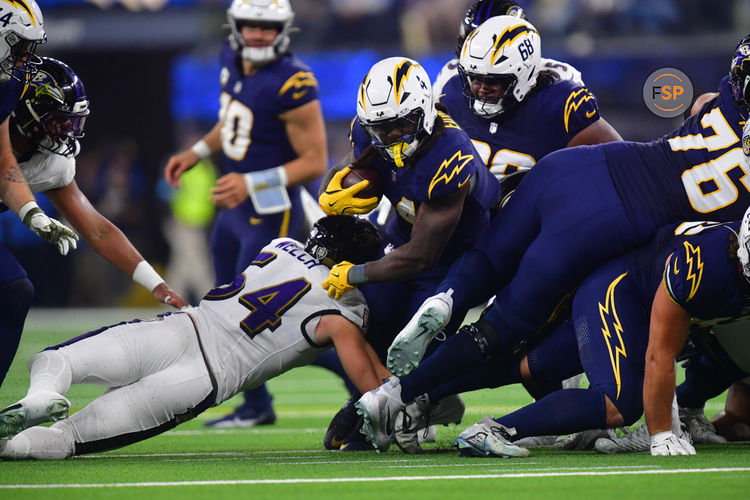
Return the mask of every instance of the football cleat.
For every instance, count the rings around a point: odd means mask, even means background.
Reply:
[[[579,432],[566,436],[558,436],[554,443],[555,448],[562,450],[588,450],[593,449],[596,441],[601,438],[617,439],[617,435],[613,429],[592,429]]]
[[[449,396],[433,404],[430,403],[428,396],[425,394],[416,398],[414,402],[406,406],[397,418],[395,426],[395,437],[396,443],[403,452],[409,454],[423,453],[419,442],[429,442],[424,438],[429,437],[434,425],[447,425],[452,423],[456,424],[460,423],[465,411],[465,405],[462,399],[457,395]]]
[[[450,320],[453,302],[451,297],[453,290],[446,291],[426,299],[404,329],[397,335],[388,351],[387,360],[387,368],[397,376],[404,376],[408,374],[418,366],[429,344],[435,336]]]
[[[545,447],[553,447],[555,444],[559,436],[551,435],[545,436],[533,436],[527,437],[520,439],[515,442],[516,445],[526,448]]]
[[[498,423],[489,416],[485,416],[482,420],[463,431],[454,442],[454,446],[459,449],[459,456],[511,458],[509,457],[527,457],[531,454],[528,449],[518,446],[510,441],[516,434],[515,428],[508,428]]]
[[[232,413],[224,417],[214,420],[208,421],[203,424],[205,427],[220,428],[251,427],[274,424],[276,420],[276,416],[272,406],[262,411],[258,411],[252,408],[249,408],[243,405],[239,407]]]
[[[622,437],[614,437],[600,438],[595,441],[594,447],[597,452],[605,454],[633,453],[646,452],[650,450],[650,435],[645,421],[641,426],[627,433]]]
[[[70,401],[58,393],[47,391],[40,391],[28,395],[17,403],[0,411],[0,440],[7,440],[24,430],[33,426],[48,422],[54,422],[67,418],[70,407]]]
[[[355,405],[359,414],[363,417],[364,421],[361,431],[379,452],[383,452],[388,450],[394,437],[394,428],[400,412],[405,406],[401,399],[401,392],[400,381],[397,377],[391,376],[381,386],[364,394]]]
[[[324,447],[328,450],[339,450],[350,434],[355,429],[360,418],[354,405],[360,396],[351,396],[346,403],[336,414],[331,421],[324,437]]]
[[[679,415],[680,419],[685,426],[692,439],[693,443],[704,444],[720,444],[727,443],[727,439],[718,434],[714,426],[706,417],[702,408],[695,408],[695,409],[679,407]]]

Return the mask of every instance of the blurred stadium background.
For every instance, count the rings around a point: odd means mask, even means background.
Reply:
[[[162,227],[170,215],[170,189],[160,182],[167,157],[174,151],[191,144],[216,122],[219,90],[218,52],[228,32],[223,29],[229,0],[37,0],[44,13],[49,41],[39,53],[62,59],[74,68],[85,84],[92,108],[78,161],[77,182],[98,209],[122,229],[146,258],[164,270],[171,253]],[[750,31],[750,0],[521,0],[533,24],[540,29],[544,56],[569,62],[580,70],[589,88],[597,95],[603,116],[628,140],[650,140],[677,127],[681,119],[660,119],[647,110],[641,97],[645,78],[657,68],[669,66],[683,70],[692,81],[695,95],[714,90],[728,69],[731,53],[738,40]],[[471,0],[291,0],[300,31],[293,36],[292,49],[313,69],[318,79],[328,135],[331,163],[346,153],[348,124],[355,112],[355,90],[372,63],[385,56],[404,55],[420,60],[432,78],[452,55],[459,23]],[[0,236],[27,270],[36,288],[35,307],[152,305],[152,297],[84,245],[67,257],[60,257],[52,247],[30,233],[12,213],[0,214]]]

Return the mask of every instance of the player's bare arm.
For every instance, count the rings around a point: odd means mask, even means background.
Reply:
[[[321,317],[316,330],[316,339],[318,343],[333,342],[345,371],[359,391],[363,393],[379,387],[382,379],[391,375],[377,358],[372,349],[366,341],[360,329],[352,322],[340,315],[326,315]]]
[[[571,147],[581,145],[592,145],[596,144],[623,140],[617,131],[603,118],[599,119],[576,134],[566,146]]]
[[[675,389],[675,360],[684,343],[689,331],[690,314],[670,299],[664,283],[661,284],[655,295],[651,312],[649,338],[646,356],[643,396],[644,412],[649,431],[652,436],[661,432],[671,431],[671,403]]]
[[[165,168],[165,179],[173,186],[178,188],[180,176],[195,165],[201,159],[221,150],[220,135],[223,124],[220,120],[215,125],[209,133],[207,134],[190,149],[178,153],[170,157]]]
[[[97,211],[78,187],[74,179],[69,185],[58,189],[50,190],[45,193],[59,211],[65,216],[91,247],[127,276],[132,277],[138,265],[145,260],[120,229]],[[162,280],[151,291],[157,301],[179,308],[189,305],[186,301]]]
[[[327,149],[325,132],[319,100],[315,100],[282,114],[280,118],[285,122],[287,135],[292,147],[299,157],[283,165],[288,185],[294,185],[316,179],[324,173],[327,162]],[[231,172],[217,179],[217,185],[212,191],[212,201],[219,207],[230,209],[234,208],[246,200],[248,196],[248,187],[246,175],[235,172]]]
[[[14,156],[13,155],[9,137],[9,118],[7,118],[0,126],[0,197],[5,205],[16,214],[25,203],[36,200],[29,189],[24,176],[20,169]]]
[[[691,108],[690,113],[691,116],[699,112],[703,105],[707,102],[716,97],[719,94],[716,92],[709,92],[702,94],[696,98]]]
[[[393,281],[407,279],[433,267],[453,233],[461,217],[464,201],[469,192],[469,183],[452,193],[438,199],[423,202],[418,209],[415,222],[413,226],[410,241],[394,250],[379,260],[366,263],[364,269],[365,276],[367,281]]]

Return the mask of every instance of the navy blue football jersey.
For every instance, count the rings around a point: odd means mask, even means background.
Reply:
[[[727,76],[719,84],[719,94],[675,131],[649,143],[610,143],[605,150],[612,179],[629,214],[637,220],[640,214],[647,214],[659,224],[677,220],[698,220],[708,218],[719,221],[739,220],[750,203],[750,166],[742,151],[741,140],[744,121],[732,97]]]
[[[739,229],[739,222],[723,224],[708,222],[685,222],[664,227],[659,230],[653,242],[647,246],[627,254],[625,258],[636,279],[645,306],[649,311],[656,291],[663,283],[670,297],[677,305],[690,313],[694,320],[703,326],[710,326],[724,322],[734,321],[750,315],[750,296],[746,294],[750,289],[739,271],[737,257],[729,255],[730,237]]]
[[[460,74],[447,81],[439,102],[447,107],[450,115],[470,137],[482,160],[499,179],[520,170],[528,170],[547,154],[565,147],[576,134],[600,118],[596,97],[584,87],[571,80],[557,80],[547,86],[532,93],[514,110],[495,119],[489,119],[478,116],[472,111],[463,92]]]
[[[219,119],[224,123],[221,133],[222,148],[225,159],[225,171],[244,173],[275,167],[298,158],[288,139],[284,122],[279,119],[279,115],[318,98],[318,84],[309,67],[290,54],[286,54],[249,76],[243,76],[240,59],[227,42],[222,50],[220,58],[222,68],[220,77],[221,87]]]
[[[465,201],[461,218],[441,257],[441,262],[454,260],[460,253],[470,247],[479,231],[489,223],[489,210],[499,203],[499,186],[496,180],[484,166],[466,133],[447,115],[439,113],[445,125],[445,132],[430,149],[420,156],[412,166],[398,167],[392,162],[386,160],[380,155],[376,155],[371,167],[379,171],[384,180],[384,193],[398,213],[386,229],[386,233],[394,245],[399,246],[409,241],[413,224],[422,202],[439,198],[451,193],[471,182],[475,185]],[[350,138],[352,142],[355,157],[359,157],[371,143],[371,139],[355,118],[352,122]]]
[[[11,112],[14,110],[26,89],[28,85],[25,83],[14,78],[11,78],[8,82],[0,83],[0,123],[10,116]]]

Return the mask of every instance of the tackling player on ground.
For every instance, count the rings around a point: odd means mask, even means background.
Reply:
[[[244,390],[256,386],[292,368],[308,364],[333,344],[349,376],[362,393],[379,385],[382,378],[389,375],[363,337],[368,327],[368,307],[362,294],[355,290],[338,301],[328,296],[321,286],[333,264],[346,259],[357,263],[376,257],[380,250],[380,234],[369,222],[346,216],[330,216],[317,221],[305,245],[288,238],[275,239],[263,247],[247,268],[232,283],[210,290],[198,306],[150,320],[124,323],[90,332],[34,355],[29,363],[31,378],[28,395],[0,413],[0,446],[0,459],[59,459],[121,447],[164,432]],[[91,383],[110,388],[88,405],[65,420],[71,403],[64,396],[72,384]],[[50,427],[36,427],[42,422],[59,421]]]

